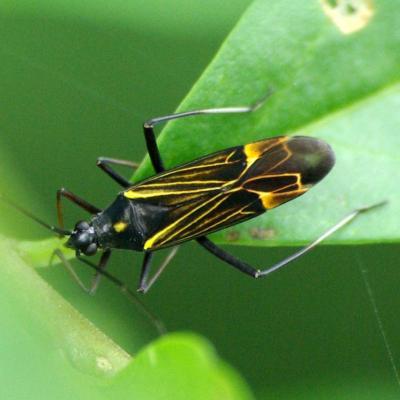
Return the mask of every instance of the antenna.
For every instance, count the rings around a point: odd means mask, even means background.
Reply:
[[[64,229],[49,224],[45,222],[41,219],[33,214],[29,211],[0,194],[0,200],[1,200],[15,209],[24,215],[33,220],[42,226],[61,236],[69,236],[73,233],[71,232],[73,231]]]

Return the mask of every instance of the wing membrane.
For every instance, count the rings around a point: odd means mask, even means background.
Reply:
[[[306,192],[312,183],[307,175],[308,182],[304,183],[304,171],[309,174],[310,162],[304,163],[304,156],[300,150],[309,145],[308,141],[317,142],[317,139],[298,137],[278,137],[224,150],[162,173],[126,190],[123,196],[142,205],[159,206],[164,214],[159,219],[158,225],[149,227],[144,249],[155,249],[174,245],[221,229],[256,216]]]
[[[234,147],[202,158],[190,163],[164,172],[142,182],[124,192],[124,196],[130,199],[134,199],[151,203],[172,206],[189,202],[195,202],[199,199],[220,192],[224,188],[234,183],[246,167],[246,161],[243,157],[240,147]]]

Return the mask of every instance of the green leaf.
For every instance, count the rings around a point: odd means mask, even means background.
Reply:
[[[39,398],[38,394],[46,388],[49,396],[65,398],[73,392],[83,396],[91,388],[93,379],[108,378],[127,365],[131,357],[87,320],[39,276],[35,270],[21,258],[15,242],[0,236],[0,261],[2,276],[0,283],[1,308],[0,313],[3,328],[0,334],[0,342],[3,348],[1,363],[2,375],[1,398]],[[83,378],[87,373],[91,379],[89,385],[83,386]],[[50,376],[52,384],[47,383]],[[17,382],[24,382],[20,386]]]
[[[400,106],[400,38],[398,28],[400,21],[397,2],[393,0],[375,1],[372,8],[367,1],[354,2],[355,8],[335,9],[335,5],[343,2],[310,2],[282,0],[271,3],[259,0],[250,7],[180,107],[180,111],[201,108],[248,105],[261,98],[270,87],[276,92],[261,109],[251,115],[203,116],[170,122],[160,136],[159,145],[167,167],[174,166],[220,149],[282,134],[319,136],[331,144],[336,154],[336,166],[327,178],[305,196],[253,220],[212,235],[219,242],[252,245],[290,245],[306,242],[316,237],[355,208],[389,200],[389,205],[365,214],[329,240],[334,243],[392,242],[400,240],[400,231],[394,217],[400,213],[400,199],[396,176],[400,168],[399,146]],[[153,173],[147,159],[135,177],[138,180]]]
[[[60,181],[52,181],[50,171],[65,179],[65,184],[86,196],[72,181],[83,184],[97,204],[105,204],[115,193],[116,187],[94,167],[95,157],[102,154],[101,145],[111,154],[128,135],[132,139],[133,117],[142,140],[139,121],[161,104],[175,104],[197,73],[213,49],[212,43],[220,42],[221,32],[230,28],[244,2],[240,0],[227,13],[222,8],[209,19],[205,3],[197,4],[198,14],[187,1],[177,0],[175,6],[141,2],[55,1],[40,0],[33,5],[29,0],[17,2],[7,1],[1,3],[2,61],[0,72],[4,86],[0,95],[2,103],[0,192],[50,223],[54,222],[54,190],[62,185]],[[57,263],[48,269],[51,252],[62,245],[60,240],[52,238],[37,242],[17,242],[0,235],[0,299],[1,399],[35,399],[50,398],[65,399],[156,398],[160,396],[206,399],[210,398],[249,399],[251,395],[242,379],[220,360],[205,340],[193,335],[166,336],[132,359],[140,345],[154,335],[154,329],[120,293],[112,292],[109,282],[104,282],[94,299],[81,292]],[[38,237],[50,234],[46,230],[4,204],[0,204],[0,230],[14,235]],[[171,77],[183,65],[187,78],[179,77],[180,88],[167,81],[164,87],[154,80],[164,57],[173,59],[169,69],[164,66],[162,72]],[[199,29],[197,38],[183,36],[189,27],[193,28],[190,12],[195,12]],[[80,212],[66,204],[66,224],[72,224]],[[132,255],[131,268],[120,269],[134,274],[141,255]],[[193,40],[203,42],[204,50],[194,50]],[[156,104],[150,93],[163,93]],[[188,63],[184,56],[186,49],[194,55]],[[90,271],[81,268],[78,273],[89,278]],[[110,270],[118,264],[118,255],[114,256]],[[172,52],[168,47],[169,43],[180,43]],[[155,381],[159,383],[157,394],[152,393]],[[106,117],[112,124],[104,123],[99,116]],[[65,252],[68,258],[74,258],[73,252]],[[139,146],[136,154],[144,154]],[[84,164],[90,158],[90,168]],[[131,277],[124,282],[134,283]]]
[[[99,206],[108,204],[116,188],[92,166],[97,155],[134,159],[143,153],[139,119],[169,110],[213,49],[207,36],[219,41],[208,24],[212,1],[199,2],[200,15],[192,9],[186,17],[169,5],[178,23],[166,27],[168,17],[159,25],[161,12],[150,4],[129,3],[131,14],[109,9],[120,2],[36,1],[4,2],[11,13],[2,12],[2,83],[2,110],[1,185],[3,192],[50,222],[54,220],[54,189],[63,184]],[[207,334],[218,346],[218,350],[242,370],[261,398],[324,398],[339,396],[387,398],[398,390],[381,338],[354,266],[353,249],[321,249],[319,256],[302,259],[294,270],[257,285],[224,267],[190,243],[147,299],[170,327],[191,327]],[[12,242],[0,237],[0,297],[1,399],[69,398],[139,398],[147,386],[151,390],[159,383],[159,376],[171,378],[156,394],[161,397],[189,390],[214,398],[229,398],[230,393],[249,397],[243,383],[211,353],[207,344],[193,336],[168,336],[139,353],[131,363],[129,355],[80,314],[86,315],[125,348],[132,348],[139,329],[126,310],[105,281],[97,297],[89,300],[72,285],[68,286],[69,279],[60,268],[44,269],[46,261],[57,240],[37,244]],[[317,2],[274,2],[256,5],[248,15],[254,28],[244,19],[250,39],[264,42],[263,69],[254,64],[246,41],[232,49],[228,63],[220,63],[220,75],[214,74],[201,92],[181,107],[217,106],[250,103],[264,94],[267,86],[273,83],[276,93],[269,103],[255,115],[195,119],[176,123],[178,137],[188,139],[182,154],[179,141],[169,142],[170,166],[220,148],[263,137],[313,127],[354,102],[354,106],[366,104],[371,111],[375,92],[387,99],[381,106],[387,115],[375,123],[397,125],[388,99],[399,77],[392,67],[398,63],[396,3],[375,2],[376,12],[366,28],[347,37],[363,56],[336,63],[331,62],[341,51],[342,35],[322,12]],[[398,288],[396,265],[398,250],[394,246],[368,247],[358,250],[368,268],[376,267],[372,283],[378,284],[377,300],[388,340],[396,353],[396,320],[392,312]],[[44,231],[2,205],[0,223],[13,232],[35,237]],[[304,214],[303,224],[296,224],[300,211],[296,204],[317,195],[328,180],[304,197],[270,214],[282,212],[291,228],[310,234],[309,214]],[[112,259],[111,271],[125,276],[125,282],[131,282],[141,255],[128,254]],[[327,72],[320,74],[313,53],[319,47],[318,29],[337,39],[336,49],[329,45],[324,53]],[[239,256],[261,265],[266,255],[242,247]],[[48,280],[81,311],[76,311],[30,268],[33,264]],[[233,16],[231,4],[216,11],[225,17],[213,24],[220,29]],[[262,18],[269,36],[251,36]],[[144,23],[132,19],[147,7],[151,12]],[[351,207],[359,205],[357,197],[337,212],[339,217]],[[77,219],[78,212],[72,208],[66,214],[68,225]],[[272,230],[254,229],[253,236],[268,236]],[[360,42],[360,38],[378,21],[380,26]],[[310,59],[304,59],[301,44],[306,40]],[[284,256],[285,249],[270,251],[278,259]],[[202,32],[192,30],[193,14]],[[372,124],[375,140],[385,138],[381,127],[377,136]],[[299,36],[301,29],[311,29],[314,34]],[[103,351],[110,356],[92,363]],[[98,5],[96,13],[88,9],[87,4]],[[102,327],[96,314],[101,314],[106,322]],[[156,365],[152,362],[155,351],[160,356]],[[320,269],[321,257],[329,272]],[[392,226],[398,216],[390,211]],[[98,312],[88,314],[88,303]],[[131,394],[132,380],[139,391]],[[341,192],[353,189],[353,180]],[[245,54],[245,64],[235,65]],[[184,39],[173,33],[185,31]],[[241,131],[243,138],[230,135]],[[32,13],[24,13],[29,3]],[[375,213],[362,217],[368,221]]]
[[[47,397],[85,399],[89,398],[102,399],[108,398],[129,399],[215,399],[251,399],[252,395],[242,379],[220,360],[206,340],[191,334],[175,334],[165,336],[143,349],[134,359],[85,318],[41,278],[26,260],[40,267],[48,254],[46,248],[50,246],[54,248],[60,245],[59,239],[53,239],[51,244],[17,243],[0,236],[0,261],[2,276],[0,283],[1,304],[9,306],[0,306],[0,316],[3,328],[0,334],[0,342],[2,346],[2,381],[0,398],[42,398],[41,394],[45,389]]]
[[[128,398],[127,393],[134,393],[137,399],[180,399],[184,400],[188,398],[192,400],[215,399],[249,399],[253,397],[236,374],[225,364],[219,361],[209,343],[197,336],[190,334],[172,334],[151,344],[138,354],[134,362],[116,377],[114,386],[124,389],[115,391],[118,398]]]

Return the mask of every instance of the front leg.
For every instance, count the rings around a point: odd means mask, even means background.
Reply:
[[[270,89],[265,96],[254,104],[250,106],[217,108],[203,109],[184,112],[169,115],[155,118],[149,120],[144,123],[143,127],[147,150],[156,173],[162,172],[165,170],[155,137],[154,127],[158,124],[177,119],[200,115],[229,114],[253,112],[260,108],[272,93]]]
[[[64,227],[64,223],[62,207],[62,198],[65,198],[69,200],[73,203],[82,208],[86,211],[92,214],[96,214],[102,211],[101,209],[93,205],[88,202],[65,188],[60,188],[62,189],[57,190],[56,197],[56,203],[58,222],[60,227],[62,228]]]
[[[93,268],[96,272],[95,276],[90,287],[86,286],[76,272],[72,265],[60,249],[55,249],[50,260],[51,265],[53,260],[54,256],[58,257],[62,264],[74,280],[82,290],[89,294],[94,294],[98,286],[99,282],[99,276],[106,275],[110,279],[109,275],[105,271],[108,262],[111,254],[111,250],[107,250],[102,254],[98,266],[82,258],[78,257],[78,260],[83,262],[87,264]]]
[[[153,254],[154,253],[146,251],[143,260],[140,278],[138,292],[147,293],[151,287],[156,281],[167,266],[170,262],[175,256],[178,250],[179,246],[174,246],[169,252],[160,265],[157,269],[153,276],[150,279],[149,276]]]
[[[101,169],[115,181],[124,188],[127,188],[133,185],[128,181],[128,180],[116,172],[110,165],[118,165],[128,167],[134,170],[138,168],[138,163],[133,162],[126,160],[117,159],[104,157],[98,157],[96,165]]]
[[[148,307],[120,280],[113,275],[106,271],[106,266],[109,260],[111,254],[111,250],[106,250],[101,257],[98,265],[95,264],[83,257],[78,257],[78,260],[95,270],[98,275],[104,276],[118,288],[142,313],[155,327],[160,335],[166,333],[165,327],[162,321],[148,309]],[[57,256],[60,260],[62,264],[81,288],[88,294],[94,294],[97,287],[95,279],[92,283],[91,287],[87,287],[82,281],[77,274],[70,263],[59,249],[55,249],[53,256]]]

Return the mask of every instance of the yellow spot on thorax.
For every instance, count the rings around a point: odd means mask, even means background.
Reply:
[[[116,222],[113,226],[114,230],[119,233],[125,231],[128,226],[128,223],[123,221],[118,221],[120,222]]]

